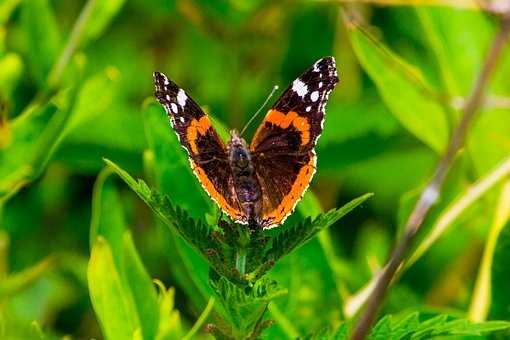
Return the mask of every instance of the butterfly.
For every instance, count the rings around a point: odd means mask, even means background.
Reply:
[[[230,131],[230,139],[226,145],[220,138],[212,125],[209,117],[188,94],[161,72],[154,72],[155,96],[166,112],[181,144],[188,154],[191,168],[206,192],[231,219],[238,223],[248,225],[252,228],[268,229],[282,224],[293,211],[307,189],[316,170],[317,157],[315,151],[315,147],[322,132],[325,115],[325,108],[329,95],[338,81],[335,59],[331,57],[326,57],[317,61],[299,77],[293,81],[267,113],[255,134],[249,146],[236,130]]]

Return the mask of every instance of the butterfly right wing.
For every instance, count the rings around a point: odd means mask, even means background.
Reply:
[[[224,212],[237,222],[247,224],[247,219],[240,206],[233,188],[233,174],[229,165],[226,147],[212,126],[209,118],[192,98],[187,96],[185,92],[163,74],[155,71],[154,76],[156,98],[165,109],[169,117],[172,126],[182,146],[188,153],[191,167],[203,188]]]

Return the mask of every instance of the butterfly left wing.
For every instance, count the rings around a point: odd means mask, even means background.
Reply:
[[[287,216],[291,213],[306,190],[315,172],[316,158],[314,148],[322,131],[325,114],[325,107],[330,93],[338,81],[334,57],[326,57],[319,60],[308,69],[287,88],[273,107],[269,110],[260,126],[257,130],[250,146],[256,173],[263,193],[262,213],[259,223],[265,228],[270,228],[283,223]]]
[[[226,147],[214,129],[209,118],[196,102],[192,99],[180,88],[163,74],[155,71],[154,75],[155,87],[155,95],[159,102],[164,107],[181,144],[188,153],[191,167],[203,188],[208,194],[226,214],[239,223],[247,224],[247,219],[239,204],[235,193],[231,190],[233,181],[233,175],[229,165]]]

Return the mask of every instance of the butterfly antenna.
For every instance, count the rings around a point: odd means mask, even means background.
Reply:
[[[267,104],[278,88],[279,88],[276,84],[264,102],[261,106],[256,112],[250,119],[243,128],[240,133],[240,136],[242,136],[248,127],[257,116]]]

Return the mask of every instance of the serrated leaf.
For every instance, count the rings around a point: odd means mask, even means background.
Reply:
[[[305,219],[300,223],[287,229],[280,233],[273,239],[273,243],[271,248],[265,257],[270,258],[276,261],[284,256],[288,254],[308,241],[320,231],[327,228],[339,220],[348,213],[374,194],[369,193],[359,197],[351,201],[340,208],[330,210],[330,211],[319,215],[313,219],[309,217]]]
[[[397,317],[392,315],[387,315],[379,320],[372,330],[369,339],[389,339],[393,340],[404,339],[411,339],[415,340],[424,339],[429,339],[434,337],[449,336],[478,336],[497,331],[505,330],[510,328],[510,322],[504,321],[491,321],[479,323],[475,323],[468,320],[455,318],[446,314],[437,315],[424,321],[420,321],[420,317],[417,311]]]
[[[242,335],[250,334],[263,315],[270,301],[287,293],[286,289],[281,289],[275,281],[265,278],[258,281],[252,286],[241,287],[232,283],[224,277],[214,277],[209,281],[223,308],[222,313],[223,318],[230,321],[234,328],[232,331],[234,335],[238,333]]]
[[[349,330],[348,324],[344,322],[336,329],[331,338],[333,339],[331,340],[347,340],[348,338],[349,332],[348,334]]]
[[[160,193],[157,190],[149,188],[147,184],[142,180],[135,181],[128,173],[109,160],[105,159],[106,164],[121,177],[128,185],[153,211],[163,222],[190,243],[200,253],[205,254],[208,249],[212,248],[212,244],[211,229],[207,224],[200,220],[194,220],[189,216],[185,210],[173,204],[167,196]]]
[[[439,153],[445,148],[448,138],[448,123],[442,107],[438,102],[436,96],[426,82],[420,71],[406,62],[387,48],[383,44],[372,37],[361,27],[353,23],[350,27],[350,38],[355,52],[363,68],[375,83],[383,100],[394,115],[401,123],[405,127],[419,139]]]

